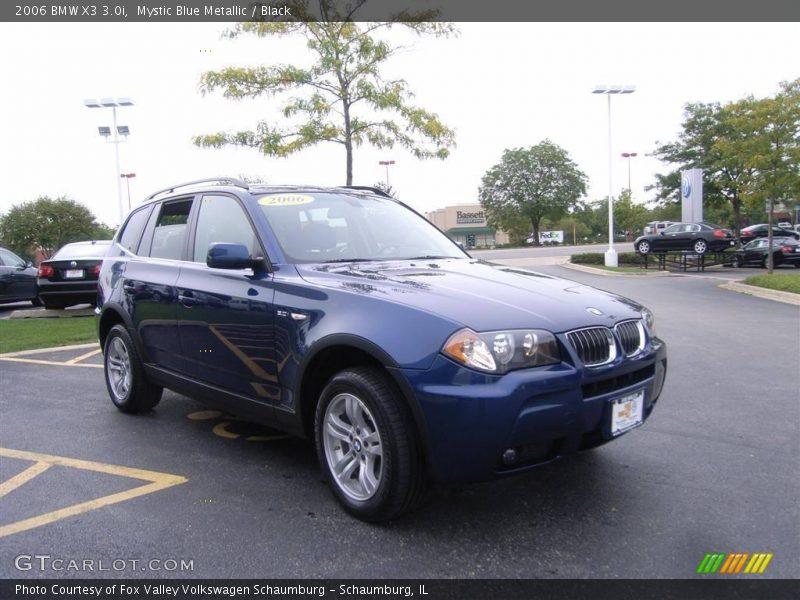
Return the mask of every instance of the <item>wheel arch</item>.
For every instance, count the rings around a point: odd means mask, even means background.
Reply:
[[[124,325],[129,332],[139,354],[143,357],[142,346],[132,322],[128,314],[117,304],[107,304],[103,308],[99,318],[98,329],[98,336],[101,348],[104,348],[106,339],[110,331],[115,325],[120,324]]]
[[[303,433],[310,439],[314,439],[314,415],[320,394],[332,376],[345,369],[358,366],[372,366],[386,372],[410,412],[417,437],[420,443],[425,469],[429,469],[429,449],[426,422],[409,383],[402,374],[400,367],[390,355],[374,343],[362,337],[344,334],[334,334],[319,340],[306,355],[300,365],[295,389],[296,407],[301,423]]]

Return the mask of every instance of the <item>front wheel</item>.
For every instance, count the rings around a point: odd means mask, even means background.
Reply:
[[[651,249],[650,243],[648,241],[644,240],[640,241],[637,245],[637,249],[639,253],[644,255],[649,253]]]
[[[333,377],[323,391],[315,413],[315,435],[318,458],[330,487],[337,499],[349,513],[362,520],[374,522],[385,521],[399,516],[416,505],[421,498],[424,487],[423,473],[412,419],[403,400],[386,374],[374,368],[359,367],[342,371]]]
[[[708,249],[708,243],[704,240],[700,239],[695,241],[693,247],[696,254],[704,254]]]
[[[163,388],[153,384],[146,380],[141,360],[130,335],[123,325],[119,324],[111,328],[106,339],[104,349],[104,369],[107,388],[112,401],[121,412],[128,413],[147,412],[158,404],[162,396]]]

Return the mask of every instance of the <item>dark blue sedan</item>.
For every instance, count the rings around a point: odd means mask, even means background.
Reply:
[[[237,414],[314,440],[321,467],[336,497],[351,514],[370,521],[391,519],[416,506],[429,482],[468,482],[520,472],[564,455],[603,444],[642,424],[650,415],[663,386],[667,364],[665,344],[655,335],[652,313],[634,301],[569,281],[474,259],[410,207],[374,189],[255,186],[227,179],[196,182],[163,190],[127,218],[103,264],[99,279],[99,337],[104,350],[106,383],[113,403],[124,412],[147,412],[159,402],[164,386]]]

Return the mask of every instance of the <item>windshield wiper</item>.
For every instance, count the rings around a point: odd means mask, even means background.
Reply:
[[[403,260],[424,260],[445,259],[454,259],[459,257],[450,256],[426,255],[424,256],[419,256],[402,259]]]
[[[381,259],[359,258],[337,258],[339,259],[334,259],[323,261],[323,263],[337,263],[358,262],[372,262]]]

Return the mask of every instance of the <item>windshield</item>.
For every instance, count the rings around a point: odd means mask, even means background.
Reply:
[[[95,243],[88,243],[70,244],[63,247],[51,258],[53,259],[82,258],[90,258],[103,257],[107,252],[109,247],[110,241],[99,241]]]
[[[451,240],[425,219],[392,199],[354,193],[276,193],[260,196],[258,200],[261,209],[269,222],[284,253],[290,262],[334,262],[436,258],[467,258],[466,254]]]

